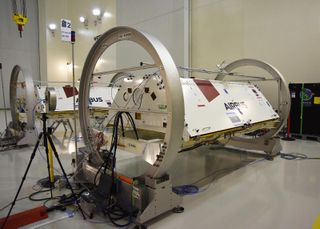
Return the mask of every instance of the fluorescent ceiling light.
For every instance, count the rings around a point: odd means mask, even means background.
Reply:
[[[50,24],[49,25],[49,29],[52,31],[56,30],[56,26],[57,28],[56,24],[52,23]]]
[[[85,17],[81,16],[80,16],[79,20],[81,21],[79,22],[83,22],[81,23],[85,22]]]
[[[95,16],[99,16],[101,13],[100,9],[98,8],[96,8],[92,10],[93,15]]]

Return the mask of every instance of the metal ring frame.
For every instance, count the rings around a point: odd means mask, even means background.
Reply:
[[[34,129],[35,127],[35,121],[33,118],[33,112],[36,104],[35,97],[35,90],[33,81],[32,77],[30,73],[27,69],[23,68],[18,65],[15,65],[11,73],[10,84],[10,102],[12,121],[14,126],[18,126],[17,104],[16,100],[17,96],[17,86],[19,74],[20,72],[23,74],[25,82],[25,88],[26,108],[27,122],[26,129]]]
[[[57,102],[57,97],[56,92],[54,87],[46,87],[45,94],[45,99],[47,103],[46,106],[46,112],[54,111],[56,110]]]
[[[224,73],[231,73],[235,69],[241,67],[251,66],[256,67],[262,69],[266,71],[278,82],[278,86],[279,94],[278,103],[279,109],[278,109],[280,120],[275,129],[270,130],[267,134],[261,136],[265,138],[270,138],[276,135],[283,127],[286,123],[290,111],[291,101],[289,89],[288,85],[285,80],[281,73],[274,67],[270,64],[259,60],[253,59],[242,59],[232,62],[229,64],[222,68],[222,74],[217,74],[216,80],[223,80],[228,75]]]
[[[110,87],[112,87],[116,82],[122,78],[127,77],[128,77],[131,75],[125,72],[119,72],[115,74],[110,81],[109,86]]]
[[[162,43],[152,36],[128,27],[116,27],[104,33],[92,47],[86,59],[83,69],[81,77],[79,95],[79,112],[81,129],[84,140],[86,144],[92,152],[94,149],[90,142],[91,131],[89,119],[88,101],[90,88],[90,84],[97,61],[107,48],[118,42],[125,41],[131,41],[139,45],[146,50],[153,60],[156,66],[158,66],[166,88],[167,112],[167,126],[164,143],[161,154],[163,158],[157,160],[154,165],[150,165],[146,173],[146,175],[153,177],[159,177],[166,173],[166,172],[174,161],[178,154],[179,149],[181,145],[181,138],[184,126],[184,104],[182,88],[176,66],[171,56]]]

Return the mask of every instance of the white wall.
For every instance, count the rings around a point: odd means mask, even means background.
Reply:
[[[184,47],[185,43],[184,34],[184,0],[167,0],[163,1],[149,0],[138,0],[134,1],[124,0],[90,0],[82,1],[80,5],[78,0],[44,0],[39,2],[40,30],[41,72],[46,76],[48,81],[70,81],[72,77],[70,68],[68,69],[66,63],[71,63],[71,45],[60,41],[60,30],[59,26],[54,37],[47,28],[49,23],[56,23],[58,26],[61,18],[71,19],[72,23],[72,27],[76,32],[77,37],[75,47],[75,51],[76,79],[80,78],[83,65],[88,53],[94,42],[93,38],[98,35],[117,25],[131,26],[142,30],[155,36],[167,47],[177,65],[184,65],[184,60],[185,52]],[[113,69],[117,63],[126,63],[130,62],[130,57],[136,58],[141,53],[141,49],[131,49],[131,57],[126,48],[121,50],[112,47],[102,57],[100,62],[97,67],[96,71],[101,71]],[[101,19],[103,23],[93,26],[94,17],[91,12],[94,7],[99,7],[103,13],[106,9],[111,15],[111,17]],[[87,29],[79,22],[79,16],[85,16],[89,18],[89,25]]]
[[[72,63],[71,46],[70,42],[61,42],[60,19],[69,19],[72,23],[72,30],[76,31],[75,54],[75,75],[76,79],[80,78],[84,62],[90,49],[94,43],[94,37],[102,33],[115,26],[116,22],[115,14],[116,4],[116,0],[110,0],[106,1],[102,0],[88,0],[84,1],[74,0],[41,0],[39,3],[39,9],[41,21],[40,29],[42,38],[40,39],[41,55],[41,59],[43,60],[42,71],[47,77],[47,81],[72,81],[72,69],[70,64],[68,67],[67,63]],[[102,13],[106,11],[109,13],[109,17],[102,17],[101,24],[94,25],[94,21],[96,17],[92,15],[92,9],[97,7],[100,8]],[[48,29],[49,23],[54,23],[58,25],[54,37]],[[78,20],[80,16],[88,17],[89,23],[87,28]],[[109,60],[103,60],[106,62]]]
[[[17,64],[28,69],[31,73],[34,79],[39,79],[39,59],[38,36],[38,11],[37,0],[30,0],[26,1],[27,7],[27,14],[29,21],[26,25],[23,33],[23,37],[20,38],[17,26],[12,19],[12,12],[11,1],[6,0],[2,0],[0,3],[0,61],[3,66],[3,73],[5,90],[6,104],[9,108],[9,91],[10,75],[13,67]],[[3,108],[3,99],[2,92],[1,90],[0,99],[0,108]]]
[[[224,60],[228,62],[242,58],[253,58],[267,61],[276,67],[284,76],[288,82],[320,82],[320,70],[319,66],[320,54],[320,16],[319,12],[320,6],[320,1],[310,0],[270,0],[266,1],[246,0],[192,0],[191,12],[192,24],[192,67],[201,67],[213,68]],[[274,106],[276,106],[276,89],[273,85],[268,85],[263,88],[264,93],[268,96]]]
[[[162,42],[169,51],[173,58],[176,64],[184,66],[185,62],[184,57],[186,54],[186,50],[184,50],[185,41],[184,34],[184,0],[134,0],[136,1],[128,0],[117,0],[117,25],[122,26],[129,26],[135,28],[152,35]],[[118,49],[117,56],[117,63],[122,62],[131,55],[138,59],[142,54],[141,50],[137,49]]]
[[[239,58],[250,57],[268,61],[279,69],[288,81],[293,82],[319,82],[320,68],[319,70],[320,50],[320,16],[319,12],[320,6],[320,1],[310,0],[270,0],[266,1],[246,0],[192,0],[192,62],[193,66],[203,66],[212,67],[224,60],[231,61]]]

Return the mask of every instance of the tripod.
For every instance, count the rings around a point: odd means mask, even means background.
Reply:
[[[9,211],[1,228],[4,229],[5,226],[8,220],[12,210],[15,204],[22,187],[27,175],[38,148],[41,140],[43,136],[43,140],[44,146],[46,150],[47,165],[49,182],[50,182],[50,197],[53,198],[53,195],[52,190],[54,185],[50,177],[49,153],[48,146],[48,142],[49,142],[55,157],[60,167],[64,177],[67,182],[67,184],[70,188],[72,195],[76,197],[75,193],[70,183],[66,173],[63,167],[58,154],[55,147],[52,139],[49,133],[48,134],[46,123],[48,118],[46,113],[42,113],[42,117],[41,119],[43,123],[42,132],[39,134],[38,139],[31,155],[25,172],[22,178],[20,185],[12,203]],[[76,203],[83,217],[83,219],[87,219],[86,218],[77,198],[76,199]]]

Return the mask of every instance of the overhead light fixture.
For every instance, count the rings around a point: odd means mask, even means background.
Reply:
[[[101,12],[99,8],[96,8],[92,10],[93,15],[96,16],[100,16],[101,14]]]
[[[81,23],[85,22],[85,17],[81,16],[80,16],[79,20],[81,21],[79,22],[83,22]]]
[[[95,17],[96,15],[96,20],[94,20],[94,24],[95,26],[99,23],[100,25],[102,18],[101,10],[98,8],[94,8],[92,11],[92,13]]]
[[[81,23],[83,23],[86,28],[88,28],[88,19],[83,16],[80,16],[79,19]]]
[[[55,32],[57,27],[56,24],[52,23],[51,24],[50,23],[48,27],[51,32],[53,36],[55,36]]]

